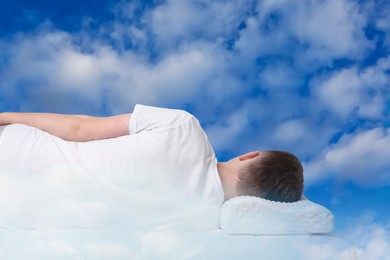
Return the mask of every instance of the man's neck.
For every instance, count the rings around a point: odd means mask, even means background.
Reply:
[[[225,200],[227,200],[231,198],[236,196],[235,183],[236,185],[237,177],[237,170],[231,162],[218,162],[217,166],[219,175],[223,186]]]

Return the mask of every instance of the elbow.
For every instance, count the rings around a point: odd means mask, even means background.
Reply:
[[[84,142],[96,140],[103,139],[106,137],[102,136],[101,130],[99,124],[96,123],[96,119],[90,118],[91,117],[87,117],[85,118],[79,118],[79,123],[74,125],[71,130],[72,134],[72,140],[78,142]]]
[[[70,125],[62,138],[63,139],[67,141],[75,141],[77,142],[82,141],[86,138],[83,136],[85,136],[83,124],[84,119],[79,118],[79,119],[74,122]]]

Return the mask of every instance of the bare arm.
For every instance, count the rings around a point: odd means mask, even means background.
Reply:
[[[128,134],[128,124],[132,114],[124,114],[108,117],[97,117],[82,115],[71,115],[47,113],[29,113],[7,112],[5,113],[0,113],[0,125],[4,125],[18,123],[27,125],[41,129],[49,133],[69,141],[79,141],[79,142],[112,138],[122,136]]]

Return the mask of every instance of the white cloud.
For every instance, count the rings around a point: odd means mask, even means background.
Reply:
[[[262,32],[261,29],[264,21],[258,20],[260,19],[256,17],[250,16],[245,20],[246,27],[240,31],[240,36],[235,43],[235,49],[243,56],[244,62],[248,62],[244,59],[251,61],[256,59],[256,57],[260,57],[268,55],[286,55],[286,48],[289,41],[288,39],[288,35],[283,29],[275,28],[271,28],[272,33]]]
[[[213,56],[216,54],[205,49],[202,50],[192,49],[177,53],[173,54],[162,60],[157,64],[139,68],[135,67],[131,83],[137,91],[134,99],[139,98],[144,100],[151,96],[155,99],[148,100],[156,103],[157,99],[164,100],[190,100],[199,90],[204,88],[207,81],[214,73],[218,72],[218,63],[219,57]]]
[[[5,240],[0,246],[1,256],[7,259],[16,259],[29,257],[35,259],[108,259],[204,259],[237,259],[244,255],[246,259],[258,259],[259,254],[268,259],[287,259],[291,258],[298,259],[312,259],[320,256],[324,259],[355,259],[356,254],[343,240],[330,236],[271,236],[227,235],[221,230],[199,233],[189,233],[172,231],[162,232],[144,232],[136,233],[129,231],[111,230],[35,230],[33,231],[1,232],[0,237]],[[138,236],[141,241],[133,241]],[[285,250],[280,250],[281,246]]]
[[[274,138],[278,140],[280,142],[288,144],[296,144],[298,140],[302,139],[305,135],[306,131],[305,123],[301,120],[290,120],[285,122],[284,122],[278,126],[274,133]]]
[[[389,67],[388,57],[384,59],[379,60],[377,65],[373,66],[361,71],[354,67],[331,74],[318,82],[314,83],[312,87],[319,100],[323,103],[324,107],[330,109],[334,114],[344,118],[357,115],[359,117],[372,119],[383,118],[386,107],[386,100],[389,99],[388,89],[390,78],[386,71]]]
[[[202,255],[202,250],[203,248],[201,242],[196,234],[168,231],[170,232],[151,232],[144,235],[142,241],[143,245],[142,250],[143,256],[148,259],[195,259]]]
[[[269,1],[259,1],[257,10],[258,12],[258,17],[251,17],[247,19],[247,28],[241,32],[241,36],[236,46],[238,50],[250,57],[263,56],[267,54],[282,55],[292,56],[295,61],[295,66],[308,71],[315,69],[319,66],[328,64],[332,59],[345,57],[359,60],[364,56],[367,50],[371,45],[365,37],[363,29],[366,23],[365,16],[361,13],[357,4],[351,1],[340,1],[336,0],[326,1],[289,1],[285,0],[275,1],[267,0]]]
[[[169,55],[154,63],[146,60],[143,55],[128,51],[120,55],[110,47],[95,43],[90,46],[92,52],[83,52],[73,41],[69,34],[58,32],[46,32],[41,35],[37,35],[33,37],[23,36],[14,43],[7,45],[10,55],[7,68],[2,72],[0,79],[6,87],[2,93],[10,98],[18,96],[22,89],[35,99],[25,101],[24,106],[38,105],[31,102],[40,100],[39,107],[63,105],[73,98],[72,93],[77,94],[80,99],[86,100],[97,110],[102,102],[102,93],[106,92],[108,106],[113,112],[129,111],[134,103],[152,103],[156,105],[179,105],[192,100],[207,87],[211,96],[219,90],[219,86],[212,82],[216,75],[223,73],[224,59],[221,53],[209,44],[196,44],[188,46]],[[54,99],[49,95],[55,95],[59,97],[56,104],[51,103]],[[213,85],[216,89],[212,89]]]
[[[134,259],[134,260],[141,259],[141,257],[130,250],[128,245],[121,241],[120,242],[116,242],[108,240],[89,242],[83,245],[85,253],[85,257],[91,259]]]
[[[106,80],[108,76],[115,73],[120,66],[118,59],[113,51],[108,48],[102,47],[97,50],[95,54],[87,53],[83,53],[78,46],[74,43],[71,35],[63,32],[48,32],[46,31],[32,36],[22,35],[14,42],[6,45],[10,56],[7,61],[7,65],[0,75],[0,79],[4,87],[2,93],[10,100],[14,99],[19,100],[18,106],[22,110],[42,108],[60,111],[66,110],[70,113],[77,103],[75,99],[76,94],[78,99],[84,101],[89,113],[95,113],[98,108],[101,101],[101,97],[102,85],[106,84]],[[24,92],[24,97],[20,95]]]
[[[307,260],[319,258],[320,255],[322,259],[327,259],[348,260],[357,260],[356,250],[352,248],[351,249],[347,249],[341,250],[335,245],[330,243],[325,243],[321,245],[305,245],[304,252],[305,250],[305,256],[301,258]]]
[[[388,48],[390,45],[390,38],[389,34],[390,30],[390,23],[388,18],[388,14],[390,11],[390,5],[388,1],[384,0],[378,0],[376,1],[365,1],[363,5],[366,14],[369,18],[371,23],[375,28],[376,29],[381,31],[384,32],[383,38],[384,42],[382,47]],[[380,39],[376,38],[375,40],[377,41]]]
[[[310,183],[328,176],[328,179],[333,173],[333,177],[338,179],[352,181],[363,187],[382,186],[390,185],[390,164],[388,158],[388,154],[390,154],[390,131],[386,128],[375,128],[367,131],[361,131],[356,133],[344,135],[337,144],[332,146],[324,152],[322,156],[316,160],[311,161],[305,165],[306,177],[306,181]]]
[[[366,246],[359,249],[358,252],[360,259],[390,259],[390,238],[389,231],[379,227],[375,229],[370,233],[370,238],[367,243]]]
[[[141,8],[142,4],[132,1],[130,2],[122,1],[112,10],[118,19],[107,27],[111,27],[109,34],[120,47],[124,47],[126,41],[131,43],[132,47],[145,53],[148,52],[146,45],[152,46],[158,51],[157,55],[166,55],[184,45],[198,41],[198,40],[216,42],[226,45],[226,41],[237,33],[238,28],[247,15],[252,12],[253,0],[208,1],[200,0],[185,1],[181,0],[169,0],[157,3],[152,7],[147,7]],[[106,25],[103,25],[103,30],[107,30]]]
[[[324,75],[312,80],[311,89],[313,93],[310,106],[314,113],[310,115],[310,122],[314,123],[314,117],[321,115],[328,115],[316,126],[310,125],[308,132],[315,131],[315,135],[320,137],[315,142],[324,141],[322,147],[318,146],[311,160],[306,162],[306,179],[308,183],[322,179],[326,176],[339,178],[345,180],[351,180],[364,186],[386,185],[390,182],[385,177],[390,167],[383,155],[390,152],[382,143],[388,143],[388,130],[381,128],[386,117],[387,109],[387,103],[390,97],[388,92],[390,78],[387,72],[389,65],[389,58],[385,57],[381,59],[374,65],[363,70],[359,70],[355,67],[350,68]],[[336,135],[340,135],[345,129],[357,124],[359,120],[371,120],[371,125],[362,126],[350,134],[346,134],[333,145],[328,145],[329,140]],[[326,135],[317,135],[325,131]]]
[[[268,89],[272,91],[277,91],[281,89],[291,90],[295,90],[302,85],[303,81],[302,77],[300,76],[300,72],[296,70],[293,66],[281,63],[277,64],[271,64],[261,71],[259,75],[259,87],[262,88]]]
[[[49,80],[49,76],[55,71],[56,67],[52,65],[52,61],[56,56],[59,50],[67,48],[70,44],[71,37],[67,33],[59,32],[57,33],[40,35],[37,37],[33,37],[25,35],[19,35],[13,44],[3,44],[2,48],[6,50],[5,54],[9,59],[1,74],[1,82],[8,88],[5,90],[12,90],[13,86],[18,84],[18,80],[22,78],[28,78],[32,81],[42,81],[43,84]]]
[[[318,87],[319,95],[333,112],[341,116],[345,117],[355,109],[356,109],[359,104],[360,99],[361,83],[356,75],[356,70],[345,70],[338,73],[322,84]]]
[[[175,47],[182,42],[195,41],[200,38],[215,40],[223,40],[235,33],[252,6],[252,1],[248,0],[240,1],[236,0],[230,1],[196,1],[170,0],[165,3],[158,6],[147,14],[145,18],[150,26],[152,33],[156,36],[156,40],[155,44],[163,49]]]
[[[189,40],[197,34],[201,34],[202,28],[205,23],[208,19],[209,12],[206,12],[206,15],[198,15],[203,11],[203,7],[193,2],[183,1],[167,1],[167,3],[159,6],[152,11],[151,16],[151,25],[153,33],[157,36],[157,44],[163,44],[165,48],[169,46],[176,46],[178,41],[185,39],[189,39]]]
[[[207,127],[206,130],[212,142],[214,149],[220,150],[224,150],[233,149],[232,145],[234,145],[239,139],[240,134],[242,133],[242,129],[248,128],[248,116],[246,111],[242,110],[238,110],[229,115],[228,115],[226,119],[222,119],[215,123]]]
[[[63,86],[73,87],[82,91],[82,88],[87,88],[96,85],[99,79],[99,71],[96,65],[98,61],[95,57],[77,52],[73,50],[65,50],[59,54],[58,61],[58,70],[57,70],[53,80],[59,83]]]
[[[357,254],[361,260],[369,260],[371,259],[386,260],[390,259],[390,222],[384,225],[377,224],[374,218],[375,212],[368,211],[356,218],[343,230],[340,232],[340,236],[342,236],[349,244],[353,245],[356,249]]]
[[[51,251],[52,251],[51,254],[56,254],[65,257],[65,256],[70,257],[72,257],[74,259],[82,259],[78,254],[75,249],[71,244],[64,240],[58,239],[60,240],[51,241],[47,244],[50,244],[48,245],[50,249],[48,250],[46,249],[49,249],[42,244],[44,243],[38,243],[43,246],[42,247],[41,249],[43,253],[46,250],[50,252]]]
[[[365,48],[369,46],[363,31],[366,21],[364,16],[359,11],[359,7],[357,3],[350,1],[329,0],[331,1],[301,1],[300,4],[290,5],[293,10],[290,16],[287,16],[287,24],[292,33],[300,41],[308,44],[307,58],[311,59],[316,58],[322,60],[329,60],[329,58],[350,57],[360,59],[364,53]]]

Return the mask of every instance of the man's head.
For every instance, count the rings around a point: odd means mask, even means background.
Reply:
[[[241,196],[244,195],[256,196],[274,201],[289,202],[293,202],[298,200],[301,198],[303,190],[303,169],[301,164],[297,157],[288,152],[271,150],[263,151],[249,160],[239,168],[237,175],[236,190],[237,195]]]

